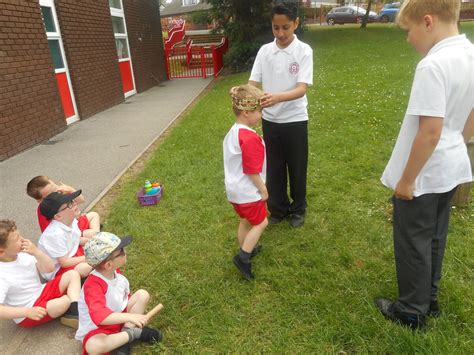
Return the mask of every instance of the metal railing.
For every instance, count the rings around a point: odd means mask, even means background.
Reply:
[[[209,76],[217,77],[222,72],[224,61],[224,56],[228,49],[228,42],[227,38],[223,38],[221,42],[217,45],[193,45],[193,40],[188,40],[186,44],[176,44],[170,48],[165,48],[165,56],[168,80],[180,78],[205,78]]]

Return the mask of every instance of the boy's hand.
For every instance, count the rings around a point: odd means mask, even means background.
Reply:
[[[137,314],[129,313],[129,319],[128,321],[136,325],[137,327],[142,328],[146,325],[148,321],[148,317],[145,315],[141,314]]]
[[[402,200],[413,200],[414,183],[408,184],[410,183],[407,183],[402,180],[400,180],[397,184],[395,191],[395,197]]]
[[[260,194],[263,201],[267,201],[269,196],[266,187],[265,188],[263,191],[260,191]]]
[[[260,100],[260,104],[263,108],[272,106],[278,103],[279,101],[278,94],[270,93],[265,93],[261,96]]]
[[[63,194],[70,194],[76,191],[73,187],[66,185],[62,183],[60,183],[57,188],[57,192],[59,192]]]
[[[47,314],[47,312],[45,308],[41,307],[33,307],[28,309],[26,314],[26,318],[36,321],[38,321],[44,318]]]
[[[22,239],[21,244],[21,251],[25,252],[33,256],[35,256],[38,252],[39,250],[36,245],[29,240],[27,239]]]

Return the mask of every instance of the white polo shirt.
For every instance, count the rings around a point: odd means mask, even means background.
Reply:
[[[441,193],[449,191],[459,184],[472,181],[471,165],[462,134],[467,119],[474,106],[474,45],[463,35],[457,35],[438,42],[419,63],[416,70],[407,110],[398,138],[389,161],[381,178],[382,184],[394,190],[401,177],[406,165],[414,139],[418,131],[419,123],[419,116],[443,117],[443,126],[440,139],[434,151],[420,172],[415,182],[414,197],[429,193]]]
[[[298,83],[305,83],[309,85],[313,85],[313,51],[309,45],[298,40],[295,34],[294,39],[288,47],[281,49],[276,45],[276,39],[271,43],[263,45],[258,52],[251,73],[249,80],[262,83],[262,87],[263,91],[272,93],[285,92],[294,89]],[[279,123],[285,123],[303,121],[308,120],[307,105],[308,103],[306,95],[297,99],[276,104],[263,110],[263,118],[268,121]]]
[[[62,223],[55,220],[52,220],[40,237],[38,244],[39,249],[52,258],[55,264],[55,270],[51,273],[42,273],[43,278],[50,281],[61,267],[57,258],[66,256],[71,257],[76,254],[79,246],[81,232],[78,227],[77,219],[74,220],[70,228]]]
[[[265,183],[266,171],[265,146],[263,140],[256,132],[245,125],[236,123],[232,127],[225,137],[223,144],[225,183],[227,197],[230,202],[240,204],[254,202],[258,201],[262,199],[259,191],[248,175],[249,174],[259,174]]]
[[[37,262],[36,258],[24,252],[19,252],[16,261],[8,262],[0,262],[0,303],[12,307],[20,307],[31,308],[41,294],[45,286],[40,280],[38,271],[36,266]],[[13,319],[15,323],[19,323],[25,319],[25,317]]]

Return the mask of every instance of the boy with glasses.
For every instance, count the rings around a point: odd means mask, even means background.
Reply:
[[[83,342],[83,353],[106,353],[118,349],[115,353],[128,354],[131,350],[130,344],[135,340],[140,340],[149,342],[156,341],[161,341],[162,337],[161,331],[144,326],[148,323],[148,317],[144,313],[150,298],[149,293],[142,289],[130,295],[130,287],[127,278],[115,270],[126,264],[126,256],[124,248],[132,242],[132,237],[128,236],[121,239],[112,233],[100,232],[84,246],[86,262],[94,269],[85,282],[79,300],[79,328],[76,334],[76,339]]]
[[[40,204],[44,198],[53,192],[60,192],[64,194],[70,194],[76,190],[72,187],[64,184],[60,182],[57,184],[47,176],[41,175],[35,177],[28,182],[26,190],[28,195],[36,200]],[[97,212],[92,211],[81,215],[77,218],[78,222],[78,226],[81,231],[81,238],[84,238],[84,243],[94,235],[100,231],[100,218]],[[51,221],[41,213],[38,205],[37,215],[38,217],[38,221],[41,232],[43,232]],[[83,204],[85,200],[81,193],[75,200],[79,204]]]
[[[85,241],[80,239],[81,233],[79,229],[77,219],[79,212],[75,199],[83,192],[79,190],[68,194],[57,192],[50,193],[41,203],[39,207],[41,214],[51,221],[40,237],[38,247],[49,256],[53,259],[55,266],[54,271],[49,273],[43,273],[42,276],[47,280],[60,275],[69,270],[73,269],[79,272],[82,278],[90,274],[91,268],[85,261],[84,252],[81,244],[85,244]]]

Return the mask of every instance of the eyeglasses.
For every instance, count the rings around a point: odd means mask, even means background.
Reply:
[[[58,213],[65,210],[66,209],[71,209],[77,204],[75,200],[74,200],[67,202],[65,207],[59,210]]]

